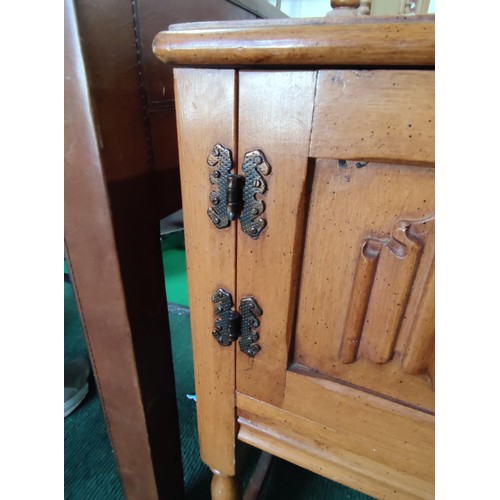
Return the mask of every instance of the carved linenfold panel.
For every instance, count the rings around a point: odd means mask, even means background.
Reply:
[[[411,224],[405,221],[401,221],[396,224],[391,237],[385,244],[379,260],[368,307],[362,336],[363,340],[360,346],[360,354],[370,360],[377,363],[385,363],[392,359],[397,337],[419,261],[424,241],[415,232]]]
[[[404,372],[416,375],[425,374],[430,378],[432,385],[434,382],[434,353],[435,331],[434,324],[435,302],[435,284],[434,261],[427,276],[423,290],[420,299],[418,309],[413,319],[411,327],[412,334],[409,339],[403,359],[402,366]]]
[[[362,245],[353,283],[352,293],[340,350],[340,358],[345,363],[351,363],[362,357],[376,363],[386,363],[392,359],[403,319],[428,234],[434,230],[434,216],[416,221],[400,221],[395,224],[390,237],[384,238],[373,236],[366,238]],[[407,373],[419,373],[425,371],[425,367],[420,366],[423,358],[428,359],[431,336],[433,341],[433,313],[430,317],[430,306],[422,308],[420,304],[412,330],[417,327],[418,332],[413,335],[405,358],[404,369]],[[423,297],[431,297],[430,292],[432,285],[427,284]],[[420,332],[420,326],[424,327],[425,333]]]
[[[428,379],[432,377],[432,344],[422,338],[421,324],[434,323],[431,307],[424,307],[425,287],[434,256],[434,170],[430,167],[379,163],[361,160],[317,159],[309,167],[314,167],[306,215],[307,220],[294,334],[292,349],[293,364],[307,368],[325,379],[339,380],[430,412],[434,410],[434,391]]]
[[[342,339],[340,358],[345,363],[351,363],[356,360],[367,309],[380,253],[382,246],[381,242],[373,240],[368,240],[363,243],[361,254],[356,269],[353,287],[352,298],[350,303],[345,326],[344,335]]]
[[[220,144],[216,144],[208,157],[207,162],[211,170],[209,175],[210,183],[218,187],[218,191],[211,191],[210,196],[210,201],[212,206],[208,208],[207,213],[214,224],[217,228],[223,228],[229,225],[230,221],[227,209],[228,175],[233,167],[230,150]]]

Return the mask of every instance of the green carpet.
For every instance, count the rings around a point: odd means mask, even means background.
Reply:
[[[95,386],[91,383],[89,394],[79,408],[64,419],[65,433],[65,500],[120,500],[124,498],[106,428],[102,410]],[[180,308],[171,308],[169,316],[174,363],[186,496],[187,500],[209,500],[211,472],[199,459],[196,417],[196,403],[185,395],[194,393],[194,382],[189,317],[188,313]],[[274,457],[259,497],[262,500],[322,500],[337,499],[366,500],[370,497],[328,480],[278,458]],[[182,233],[174,233],[162,239],[162,249],[166,272],[165,280],[169,302],[188,306],[187,285]],[[71,283],[64,283],[65,303],[65,362],[79,356],[87,356],[87,350]],[[260,452],[254,449],[249,455],[242,482],[244,488]]]
[[[186,255],[184,245],[184,233],[180,231],[164,236],[161,240],[161,246],[165,272],[164,276],[168,302],[185,306],[189,306],[188,291],[186,269]]]
[[[64,480],[65,498],[69,500],[105,499],[112,500],[124,498],[117,470],[107,432],[101,405],[92,378],[89,393],[83,402],[74,412],[64,419]],[[86,345],[74,295],[72,285],[64,282],[64,306],[65,310],[64,321],[64,337],[65,343],[64,354],[65,362],[80,356],[88,357]]]

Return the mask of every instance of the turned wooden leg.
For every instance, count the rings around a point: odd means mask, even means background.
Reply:
[[[212,479],[211,486],[211,500],[239,500],[240,498],[239,486],[235,476],[231,476],[223,475],[216,471],[213,471],[214,474]]]

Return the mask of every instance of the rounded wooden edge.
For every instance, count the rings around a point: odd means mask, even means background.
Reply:
[[[258,66],[330,66],[334,65],[413,66],[434,66],[434,19],[430,16],[415,20],[407,21],[403,18],[384,18],[374,21],[365,16],[357,18],[355,22],[329,22],[321,24],[281,24],[274,26],[269,24],[227,27],[220,23],[212,28],[161,31],[153,40],[153,52],[162,62],[182,66],[215,66],[219,67]]]

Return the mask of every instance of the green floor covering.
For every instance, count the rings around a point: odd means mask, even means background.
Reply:
[[[95,387],[92,382],[89,394],[79,408],[64,420],[65,432],[65,498],[69,500],[120,500],[124,498],[106,428],[102,410]],[[185,396],[194,392],[193,368],[189,322],[189,315],[182,311],[178,314],[170,314],[170,321],[180,427],[186,496],[188,500],[209,499],[211,472],[201,461],[198,453],[195,402]],[[274,458],[259,497],[262,500],[284,499],[289,500],[342,499],[364,500],[370,497],[328,480],[278,458]],[[165,278],[169,300],[187,306],[187,284],[185,266],[185,254],[182,247],[182,235],[168,237],[162,241],[162,249],[167,271]],[[65,283],[65,362],[79,356],[88,356],[71,283]],[[243,480],[244,486],[258,454],[257,449],[249,455],[247,473]]]

